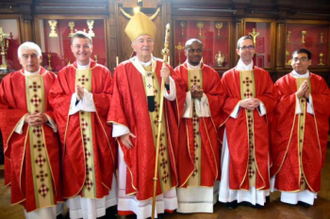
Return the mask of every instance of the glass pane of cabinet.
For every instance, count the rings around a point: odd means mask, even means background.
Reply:
[[[17,50],[20,44],[19,19],[0,19],[0,53],[1,57],[0,62],[0,73],[7,73],[21,69],[21,66],[18,59],[17,54]]]
[[[77,31],[83,31],[87,33],[92,37],[93,41],[93,52],[91,58],[101,64],[107,66],[107,60],[106,38],[105,29],[105,23],[104,19],[77,19],[63,18],[61,19],[39,19],[38,24],[40,35],[40,44],[43,54],[43,66],[48,69],[56,72],[60,70],[65,66],[75,61],[75,58],[71,51],[71,43],[72,35]]]
[[[329,53],[329,41],[328,43],[329,35],[329,24],[315,24],[293,23],[287,23],[286,37],[285,42],[285,64],[287,67],[291,65],[292,53],[296,50],[301,48],[305,48],[311,51],[312,55],[312,59],[311,64],[312,67],[319,67],[321,68],[329,65],[328,61]]]
[[[202,41],[204,46],[203,57],[203,62],[208,65],[216,69],[222,69],[229,68],[230,60],[230,44],[229,46],[230,38],[230,24],[229,20],[211,20],[185,19],[176,18],[174,21],[174,55],[175,53],[174,62],[174,67],[175,67],[185,62],[186,58],[184,48],[186,41],[192,38],[196,38]]]
[[[272,22],[259,22],[247,21],[245,24],[245,35],[252,35],[255,46],[255,51],[254,64],[262,68],[271,68],[272,66],[272,38],[271,40],[272,32]]]

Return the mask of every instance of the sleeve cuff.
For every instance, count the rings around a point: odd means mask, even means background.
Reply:
[[[259,115],[262,116],[266,115],[267,111],[266,113],[266,108],[262,101],[261,100],[259,104],[258,111]]]
[[[25,119],[26,115],[24,115],[19,122],[17,126],[16,126],[14,131],[18,134],[22,134],[23,132],[23,127],[25,123]]]
[[[85,89],[84,90],[84,96],[82,100],[82,105],[81,110],[87,112],[94,112],[96,111],[93,99],[93,94],[89,92]]]
[[[237,118],[240,111],[240,105],[239,107],[240,102],[241,101],[239,101],[230,115],[230,117],[231,117],[235,119]]]
[[[122,136],[126,134],[130,133],[130,132],[129,128],[123,125],[114,123],[113,124],[112,136],[113,138]]]
[[[170,92],[169,94],[165,88],[164,97],[170,101],[174,101],[176,98],[176,87],[175,82],[170,75],[169,79],[170,81],[169,88],[170,86]]]
[[[46,116],[48,120],[47,125],[48,125],[52,128],[55,133],[56,133],[58,129],[57,130],[57,126],[54,120],[49,116],[45,113]]]
[[[183,118],[192,118],[192,102],[191,93],[189,90],[187,93],[186,91],[186,96],[184,108]]]
[[[195,105],[196,113],[198,117],[210,117],[210,113],[209,104],[207,96],[203,93],[203,95],[201,99],[200,100],[198,99],[194,99]]]

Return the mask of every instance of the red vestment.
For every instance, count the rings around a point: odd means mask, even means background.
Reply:
[[[110,110],[108,118],[108,122],[119,124],[127,127],[137,138],[130,138],[133,145],[132,149],[127,149],[119,140],[121,149],[124,155],[124,159],[127,166],[126,189],[126,194],[135,194],[138,200],[145,200],[153,197],[153,182],[155,166],[155,147],[147,100],[142,75],[136,68],[129,59],[117,66],[114,74],[113,95],[111,105],[115,110]],[[176,81],[176,101],[171,102],[164,98],[164,115],[166,128],[171,174],[171,184],[174,188],[177,184],[176,160],[175,162],[173,149],[178,142],[178,112],[180,112],[179,103],[183,106],[184,100],[184,96],[179,86],[183,86],[183,81]],[[163,62],[157,61],[155,71],[157,75],[158,83],[161,84],[160,70]],[[162,194],[160,184],[158,179],[157,195]],[[170,66],[171,76],[175,79],[175,75],[173,70]]]
[[[220,109],[224,101],[221,90],[221,82],[219,74],[212,68],[202,63],[201,65],[202,77],[202,89],[208,100],[211,117],[199,117],[199,134],[201,137],[201,166],[199,171],[201,171],[200,182],[200,186],[214,187],[214,180],[220,180],[220,141],[218,140],[217,129],[220,124]],[[195,145],[194,141],[193,120],[192,118],[182,118],[180,124],[179,144],[176,150],[177,164],[179,180],[179,187],[187,187],[187,182],[195,169],[194,155]],[[188,87],[188,68],[186,62],[182,65],[178,66],[175,70],[183,79],[186,82],[185,87],[186,92],[190,91],[190,87]]]
[[[54,109],[55,118],[58,125],[62,149],[62,166],[63,170],[62,175],[63,185],[65,185],[63,189],[63,197],[70,198],[81,194],[86,178],[86,166],[83,140],[85,141],[80,128],[81,122],[79,112],[69,116],[70,100],[76,89],[75,82],[76,76],[77,64],[76,62],[71,65],[64,68],[58,73],[58,77],[50,92],[50,103]],[[91,113],[93,150],[95,177],[96,197],[101,198],[108,195],[111,186],[115,164],[116,149],[111,135],[111,127],[106,124],[106,118],[110,107],[111,91],[112,87],[111,82],[111,73],[107,68],[91,60],[90,68],[91,70],[91,91],[96,111]]]
[[[243,189],[249,191],[248,170],[249,149],[248,140],[248,124],[245,109],[241,107],[237,119],[229,117],[235,107],[241,99],[240,78],[240,71],[233,68],[223,74],[222,81],[222,86],[226,95],[226,99],[222,109],[225,114],[225,125],[227,136],[230,158],[229,177],[230,189],[235,190]],[[276,97],[273,88],[273,83],[267,71],[255,66],[253,70],[254,71],[255,89],[255,98],[259,99],[264,104],[267,114],[264,116],[260,116],[257,108],[253,111],[254,125],[255,155],[257,171],[256,180],[256,189],[262,190],[266,190],[270,188],[269,179],[269,140],[267,115],[271,113],[276,104]]]
[[[28,128],[34,128],[24,123],[22,135],[15,132],[16,127],[24,116],[29,113],[26,98],[26,82],[24,73],[24,69],[11,73],[2,79],[0,91],[0,127],[2,132],[4,145],[4,152],[6,160],[5,172],[6,176],[6,184],[11,186],[11,204],[21,203],[25,208],[27,212],[29,212],[37,209],[36,200],[36,193],[41,192],[34,189],[32,167],[31,163],[30,136],[28,132]],[[45,143],[45,148],[47,152],[47,158],[52,175],[51,178],[52,182],[54,206],[62,198],[59,175],[60,161],[59,159],[60,151],[57,135],[49,125],[45,124],[42,126]],[[40,74],[42,77],[44,90],[40,92],[44,94],[45,112],[50,118],[54,119],[52,110],[48,102],[48,93],[56,78],[55,74],[46,70],[41,67]],[[32,161],[33,163],[38,161]],[[28,104],[33,104],[29,102]]]
[[[306,188],[313,192],[319,192],[321,185],[321,170],[324,164],[325,160],[329,127],[330,103],[330,91],[326,83],[322,77],[312,73],[310,73],[311,92],[314,115],[308,113],[306,108],[303,142],[302,154],[299,155],[297,127],[299,114],[296,114],[296,101],[297,81],[290,73],[279,79],[274,85],[279,97],[279,101],[277,106],[274,111],[274,117],[273,117],[271,154],[273,162],[271,170],[271,175],[276,177],[275,188],[282,191],[296,191],[300,190],[300,179],[301,175],[299,165],[299,157],[302,156],[302,168],[307,184]]]

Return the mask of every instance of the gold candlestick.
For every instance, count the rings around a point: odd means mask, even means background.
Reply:
[[[7,71],[6,58],[7,51],[9,47],[9,40],[7,40],[7,42],[5,37],[9,37],[9,35],[8,33],[4,33],[2,27],[0,27],[0,38],[1,54],[0,52],[2,59],[2,64],[0,66],[0,70],[2,70]]]
[[[302,43],[305,43],[305,37],[307,33],[307,31],[303,31],[301,32],[302,34]]]
[[[255,46],[256,46],[256,39],[259,35],[261,33],[257,32],[256,33],[256,28],[253,28],[251,33],[250,31],[249,34],[249,35],[253,37],[253,41]]]
[[[183,21],[180,22],[181,30],[181,35],[183,38],[184,34],[184,28],[186,23]]]
[[[68,25],[70,28],[70,35],[69,33],[68,37],[72,37],[72,36],[74,33],[74,29],[75,23],[72,21],[68,23]]]
[[[323,57],[324,57],[323,53],[320,53],[319,56],[319,64],[317,64],[321,66],[325,65],[323,62]]]
[[[49,37],[58,37],[58,33],[57,35],[55,28],[56,30],[57,22],[56,20],[49,20],[48,22],[50,26],[51,30],[50,34],[49,32]]]
[[[290,39],[291,31],[288,31],[287,34],[287,42],[291,42]]]
[[[95,34],[93,30],[94,20],[87,20],[88,29],[89,29],[88,33],[91,37],[95,37]]]
[[[94,55],[95,62],[98,63],[98,55]]]
[[[320,43],[324,43],[324,33],[322,33],[324,32],[320,33]]]
[[[198,27],[199,31],[199,37],[201,38],[202,37],[202,33],[201,30],[204,26],[204,23],[200,21],[199,21],[196,26]]]
[[[217,22],[216,21],[215,26],[218,31],[218,37],[220,37],[220,31],[223,26],[223,23],[221,22]]]
[[[181,50],[185,49],[184,48],[181,44],[181,42],[178,42],[178,45],[174,47],[179,51],[178,55],[179,57],[179,61],[178,65],[181,65]]]
[[[223,65],[224,59],[225,61],[225,57],[221,52],[220,50],[215,56],[215,61],[216,59],[217,66],[222,67]]]
[[[48,70],[52,71],[53,69],[51,66],[51,54],[46,55],[48,56]]]

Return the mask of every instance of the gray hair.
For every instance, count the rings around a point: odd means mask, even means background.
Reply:
[[[79,31],[75,32],[72,36],[71,41],[71,45],[72,45],[74,38],[82,38],[87,39],[89,40],[89,44],[92,45],[93,45],[93,43],[92,39],[90,35],[82,31]]]
[[[18,58],[22,58],[22,51],[25,50],[33,50],[37,52],[38,57],[39,59],[42,55],[42,54],[41,50],[39,46],[33,42],[25,42],[19,46],[18,51]]]
[[[192,44],[193,43],[195,42],[199,43],[202,47],[203,49],[203,44],[200,40],[195,38],[190,38],[192,39],[187,40],[185,44],[185,50],[187,50]]]
[[[244,36],[242,36],[237,42],[237,49],[241,48],[240,47],[240,44],[245,40],[249,39],[252,40],[253,44],[254,42],[252,36],[248,35]]]

